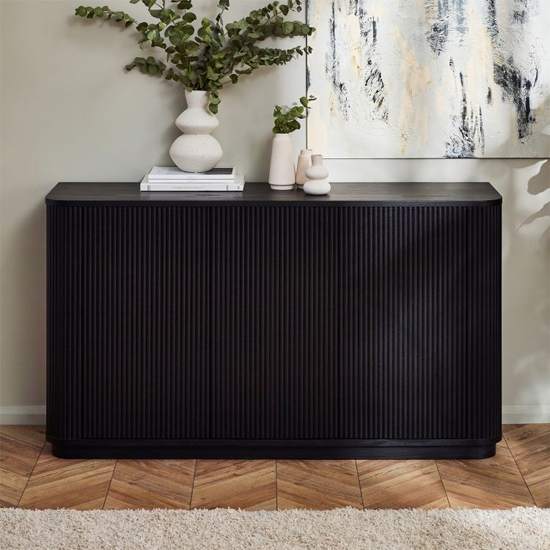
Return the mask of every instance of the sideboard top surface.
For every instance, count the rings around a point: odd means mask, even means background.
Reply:
[[[59,183],[46,197],[46,204],[61,206],[193,206],[245,205],[254,206],[417,206],[492,206],[502,203],[502,196],[488,183],[481,182],[439,183],[432,182],[420,183],[395,182],[381,183],[333,183],[330,194],[323,196],[306,195],[301,189],[286,191],[274,191],[266,183],[247,183],[243,192],[140,192],[138,183],[77,183]]]

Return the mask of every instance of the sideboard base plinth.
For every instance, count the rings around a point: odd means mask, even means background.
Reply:
[[[382,459],[481,459],[495,456],[497,440],[366,440],[360,441],[324,440],[260,441],[256,440],[240,441],[216,440],[212,441],[168,440],[96,440],[60,441],[55,438],[47,438],[52,444],[52,454],[58,458],[77,459],[247,459]]]

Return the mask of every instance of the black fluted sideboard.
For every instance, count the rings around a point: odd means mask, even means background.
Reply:
[[[501,197],[488,183],[398,183],[334,184],[330,196],[310,197],[299,191],[271,191],[267,185],[247,183],[244,193],[140,193],[138,183],[59,183],[47,197],[48,305],[47,436],[57,457],[348,458],[481,458],[493,455],[501,434]]]

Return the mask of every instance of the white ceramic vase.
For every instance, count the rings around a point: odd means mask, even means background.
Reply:
[[[209,94],[205,91],[186,92],[185,96],[187,104],[187,108],[177,119],[175,124],[183,134],[175,140],[170,149],[170,156],[174,163],[182,170],[188,172],[205,172],[213,169],[223,156],[223,151],[218,141],[210,133],[220,125],[217,117],[208,110]]]
[[[305,171],[307,179],[303,187],[304,193],[312,195],[322,195],[327,194],[331,191],[331,186],[327,179],[329,173],[322,163],[323,159],[322,155],[312,155],[312,166]]]
[[[279,190],[288,190],[293,189],[295,181],[294,161],[292,147],[292,142],[289,134],[276,134],[273,139],[270,168],[268,181],[272,189]]]
[[[305,173],[308,168],[312,166],[312,153],[313,153],[311,149],[302,149],[298,158],[296,173],[295,183],[299,186],[303,186],[307,179]]]

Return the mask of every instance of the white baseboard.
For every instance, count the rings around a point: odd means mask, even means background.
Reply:
[[[502,409],[502,418],[503,424],[517,424],[540,423],[550,423],[550,405],[503,405]]]
[[[550,405],[503,405],[502,415],[504,424],[550,423]],[[44,425],[46,420],[46,406],[12,406],[10,407],[0,407],[0,425]]]
[[[46,406],[8,406],[6,407],[0,407],[0,425],[45,425],[46,421]]]

